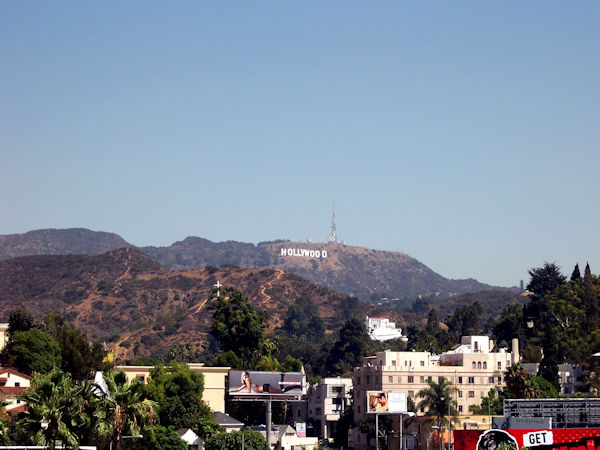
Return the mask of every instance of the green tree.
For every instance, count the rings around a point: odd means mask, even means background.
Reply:
[[[15,332],[20,331],[27,331],[31,330],[34,326],[35,322],[33,317],[30,311],[26,306],[20,306],[12,309],[9,313],[9,321],[8,334],[11,335]]]
[[[213,314],[213,322],[209,332],[215,337],[222,351],[226,352],[231,351],[241,358],[247,368],[251,368],[254,357],[260,348],[264,338],[264,324],[266,320],[266,312],[257,313],[251,303],[247,300],[242,292],[232,287],[224,289],[224,295],[220,296],[211,307],[215,310]]]
[[[59,345],[61,352],[61,366],[63,370],[70,373],[74,380],[80,381],[89,378],[92,373],[96,371],[105,371],[110,368],[104,361],[106,354],[102,344],[99,340],[89,341],[86,334],[80,329],[76,327],[71,323],[65,322],[63,318],[54,314],[50,314],[42,319],[50,335],[52,335]]]
[[[570,281],[577,281],[581,279],[581,276],[579,266],[577,262],[576,264],[573,271],[571,275]]]
[[[238,450],[242,448],[242,439],[244,443],[244,449],[251,450],[269,450],[269,448],[264,437],[258,432],[250,430],[246,430],[242,432],[240,431],[229,433],[220,433],[208,439],[205,443],[205,450]]]
[[[160,425],[154,425],[152,429],[152,433],[145,433],[141,439],[124,441],[123,445],[124,449],[129,450],[188,450],[188,446],[185,441],[181,438],[173,427],[167,427]]]
[[[513,338],[522,338],[523,322],[523,306],[517,303],[513,303],[505,306],[502,311],[500,318],[496,320],[492,328],[492,333],[496,342],[501,346],[508,346],[511,342]]]
[[[347,373],[360,364],[362,359],[366,355],[370,342],[370,338],[363,323],[357,319],[350,319],[344,324],[339,333],[339,338],[336,342],[329,356],[329,361],[328,366],[334,369],[337,374]]]
[[[527,285],[527,289],[532,292],[536,298],[540,299],[545,295],[552,292],[556,288],[566,282],[566,278],[560,271],[559,266],[555,263],[551,263],[545,262],[543,266],[539,268],[533,268],[528,271],[531,278]]]
[[[59,345],[52,336],[38,329],[34,328],[28,331],[16,331],[12,334],[8,343],[3,352],[3,359],[11,361],[17,368],[20,371],[27,374],[32,374],[35,372],[47,373],[54,367],[60,366],[61,360],[61,353]]]
[[[121,450],[123,445],[123,436],[127,435],[136,436],[144,432],[147,427],[151,427],[156,417],[156,403],[148,399],[144,400],[142,393],[142,384],[138,382],[128,383],[124,372],[111,371],[104,376],[104,381],[106,385],[106,391],[103,396],[102,401],[97,411],[98,420],[102,432],[110,436],[116,450]]]
[[[518,399],[523,398],[523,399],[532,398],[534,395],[529,378],[530,378],[530,374],[525,369],[522,364],[516,363],[507,368],[505,375],[505,381],[506,385],[505,389],[506,397]]]
[[[470,410],[472,414],[481,415],[503,415],[503,403],[502,399],[498,394],[496,390],[492,388],[485,397],[482,397],[482,401],[480,405],[472,406]]]
[[[475,335],[480,333],[480,328],[479,323],[483,308],[479,302],[475,302],[471,305],[464,305],[459,307],[452,316],[451,316],[445,321],[448,326],[449,330],[453,330],[452,340],[457,341],[463,336]]]
[[[418,407],[426,411],[427,414],[435,417],[435,421],[440,431],[444,425],[453,421],[457,414],[456,401],[452,398],[457,391],[450,381],[445,378],[441,378],[438,383],[427,379],[428,387],[419,391],[418,395],[421,399],[418,404]]]
[[[24,419],[20,422],[28,431],[35,443],[46,446],[52,450],[56,447],[58,441],[78,449],[80,441],[77,431],[87,419],[81,410],[82,399],[69,374],[56,368],[47,374],[37,374],[32,381],[32,387],[26,391],[21,397],[27,405]]]
[[[148,383],[144,388],[147,397],[155,401],[158,406],[158,413],[161,425],[174,427],[175,429],[184,428],[191,428],[204,439],[219,429],[218,424],[214,421],[210,408],[202,399],[204,388],[204,378],[202,374],[196,371],[192,371],[186,364],[174,362],[168,365],[158,365],[151,371]]]

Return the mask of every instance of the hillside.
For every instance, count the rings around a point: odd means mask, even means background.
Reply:
[[[374,292],[384,293],[394,297],[408,297],[436,295],[442,297],[470,292],[496,289],[472,279],[462,280],[449,280],[434,272],[414,258],[404,253],[375,250],[340,244],[319,244],[284,241],[263,242],[256,245],[231,241],[220,243],[214,243],[205,239],[191,237],[167,247],[146,247],[141,249],[161,263],[165,268],[182,269],[212,265],[232,264],[243,267],[269,267],[281,269],[295,273],[313,282],[343,293],[356,296],[365,301],[369,299]],[[317,257],[304,254],[312,251],[321,253],[326,252],[326,257]]]
[[[132,247],[126,241],[116,234],[104,232],[93,231],[81,228],[72,228],[70,229],[50,229],[36,230],[21,234],[0,235],[0,261],[18,256],[41,255],[84,254],[95,255],[125,247]]]
[[[375,250],[340,244],[322,244],[294,242],[283,240],[255,244],[230,241],[217,243],[198,237],[190,237],[166,247],[145,247],[138,249],[149,255],[167,269],[176,270],[188,270],[211,266],[233,265],[246,268],[272,268],[294,273],[312,282],[345,294],[355,296],[366,302],[374,295],[382,294],[390,297],[413,298],[419,295],[443,298],[459,294],[493,290],[507,290],[480,283],[473,279],[455,280],[448,279],[436,273],[414,258],[404,253]],[[0,236],[0,260],[16,256],[35,254],[85,254],[94,255],[124,247],[133,247],[117,235],[80,229],[62,230],[40,230],[18,235]],[[323,251],[328,255],[324,258]]]
[[[317,286],[293,274],[273,269],[246,269],[227,267],[177,271],[166,270],[145,254],[135,249],[125,248],[96,256],[76,255],[19,257],[0,262],[0,307],[3,312],[2,320],[7,321],[10,309],[24,304],[38,317],[52,311],[61,314],[89,333],[108,342],[115,350],[116,355],[122,357],[154,353],[166,349],[173,344],[190,344],[198,349],[206,340],[212,317],[210,308],[211,291],[217,281],[226,286],[233,286],[245,292],[255,307],[268,311],[268,329],[272,331],[281,325],[288,306],[300,297],[307,296],[312,300],[330,330],[337,328],[354,312],[359,316],[384,314],[402,323],[400,314],[380,308],[370,307],[323,287]]]

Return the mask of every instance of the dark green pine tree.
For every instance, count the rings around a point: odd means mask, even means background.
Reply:
[[[576,264],[570,278],[571,281],[576,281],[581,279],[581,276],[579,266],[577,262]]]
[[[587,280],[591,280],[592,278],[592,274],[590,269],[589,262],[585,264],[586,265],[584,273],[584,279]]]

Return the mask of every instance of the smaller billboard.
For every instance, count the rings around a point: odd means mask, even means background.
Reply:
[[[297,372],[271,372],[249,371],[229,371],[229,394],[233,397],[282,397],[299,396],[305,393],[306,380],[304,374]]]
[[[404,392],[367,391],[367,413],[386,413],[390,414],[401,413],[407,413],[407,408],[406,393]]]
[[[306,437],[306,423],[304,422],[296,422],[296,433],[298,437]]]

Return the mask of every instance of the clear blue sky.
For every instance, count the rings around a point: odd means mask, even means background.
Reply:
[[[218,241],[256,242],[278,239],[325,241],[335,199],[338,234],[347,244],[408,253],[447,278],[473,278],[495,285],[517,285],[531,267],[554,261],[569,275],[576,261],[600,273],[600,25],[600,1],[453,2],[278,1],[207,2],[54,2],[4,1],[0,6],[0,234],[22,233],[34,229],[80,227],[117,233],[134,245],[167,245],[191,235]]]

